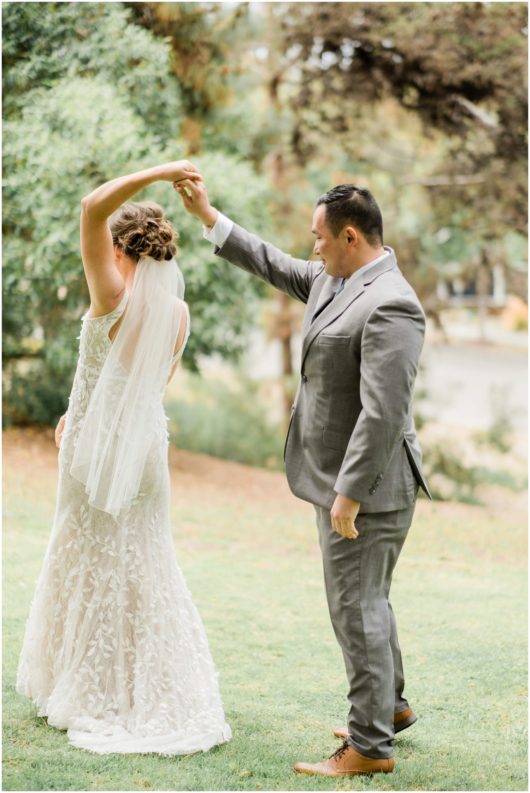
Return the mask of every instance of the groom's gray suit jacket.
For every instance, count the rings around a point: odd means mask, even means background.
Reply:
[[[338,493],[361,502],[360,513],[394,510],[409,506],[414,499],[419,485],[431,497],[422,473],[421,450],[417,439],[412,412],[412,393],[425,331],[425,316],[416,294],[399,269],[393,251],[380,261],[348,278],[342,291],[312,319],[340,285],[341,280],[327,275],[322,262],[296,259],[235,224],[226,241],[215,253],[307,304],[303,327],[301,378],[294,402],[284,451],[287,479],[293,494],[315,505],[330,509]]]

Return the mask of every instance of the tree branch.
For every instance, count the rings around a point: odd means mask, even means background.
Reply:
[[[484,183],[486,180],[486,176],[481,174],[469,175],[465,175],[444,176],[444,175],[428,177],[424,179],[414,178],[405,178],[399,181],[402,184],[420,184],[426,187],[451,186],[463,186]]]

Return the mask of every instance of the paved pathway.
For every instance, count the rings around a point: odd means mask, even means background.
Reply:
[[[449,345],[440,345],[427,341],[422,356],[422,370],[418,377],[418,385],[426,387],[428,397],[425,403],[425,408],[429,415],[447,423],[470,428],[484,429],[490,426],[499,410],[507,411],[514,428],[527,432],[527,356],[525,350],[498,346],[483,346],[467,342],[456,342]]]

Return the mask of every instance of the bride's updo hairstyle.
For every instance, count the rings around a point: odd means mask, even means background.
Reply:
[[[172,225],[164,216],[163,208],[155,202],[147,201],[125,203],[110,216],[109,222],[113,243],[135,262],[142,256],[149,256],[160,261],[173,259],[177,252],[176,242],[179,236]]]

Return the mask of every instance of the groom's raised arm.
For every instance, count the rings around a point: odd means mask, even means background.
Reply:
[[[205,228],[204,237],[215,245],[214,252],[239,267],[256,276],[293,297],[306,303],[314,280],[323,269],[322,262],[295,258],[238,225],[210,205],[203,182],[186,182],[176,183],[175,187],[182,197],[185,208],[201,220]]]
[[[315,278],[323,269],[321,262],[299,259],[287,254],[272,244],[249,232],[219,212],[214,227],[206,231],[204,237],[215,244],[214,252],[239,267],[253,274],[304,303],[307,301],[312,284]]]

